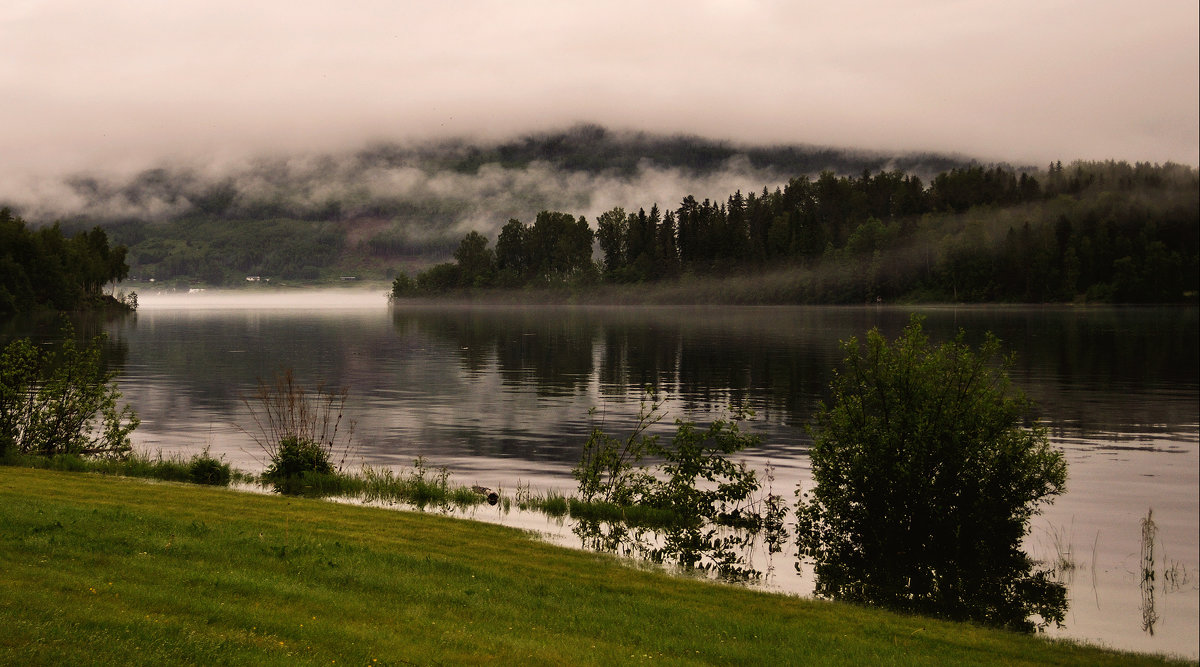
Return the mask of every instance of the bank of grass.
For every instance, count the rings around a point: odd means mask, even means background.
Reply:
[[[287,664],[503,663],[606,664],[640,661],[737,664],[878,663],[1131,664],[1161,662],[1153,658],[845,605],[809,601],[624,567],[615,558],[551,546],[509,528],[439,516],[232,491],[228,489],[0,466],[0,664],[120,663]]]
[[[418,458],[411,467],[400,472],[366,465],[356,470],[327,473],[305,473],[285,478],[271,478],[234,469],[205,450],[188,458],[180,454],[166,455],[134,451],[122,458],[103,458],[63,455],[46,456],[10,454],[0,458],[0,465],[72,472],[81,472],[222,486],[233,484],[258,486],[291,496],[318,497],[340,497],[371,503],[403,503],[422,509],[429,507],[465,509],[488,502],[487,493],[451,482],[447,469],[428,467],[423,458]],[[521,486],[513,496],[499,491],[495,501],[507,512],[515,506],[520,510],[541,512],[549,516],[619,522],[629,525],[650,527],[671,525],[677,519],[669,511],[643,506],[621,506],[599,501],[587,502],[552,491],[539,494]]]
[[[251,483],[257,480],[255,476],[233,469],[228,463],[211,455],[207,448],[185,459],[181,454],[165,455],[161,451],[153,455],[135,450],[123,456],[109,458],[62,454],[47,456],[22,454],[10,452],[0,457],[0,466],[12,466],[72,472],[91,472],[100,474],[183,482],[217,486],[227,486],[231,483]]]

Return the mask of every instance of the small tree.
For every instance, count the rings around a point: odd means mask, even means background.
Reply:
[[[1041,504],[1063,491],[1067,469],[1061,453],[1050,448],[1044,427],[1021,427],[1032,404],[1008,380],[1011,357],[1001,359],[999,342],[991,333],[976,354],[964,341],[962,332],[951,342],[932,347],[923,332],[920,318],[915,315],[901,336],[891,345],[876,328],[868,333],[865,348],[854,338],[844,342],[845,363],[832,382],[832,405],[822,404],[817,413],[811,458],[815,487],[798,503],[798,541],[802,552],[815,560],[818,593],[837,598],[1013,628],[1031,629],[1030,615],[1039,615],[1042,623],[1061,622],[1065,608],[1065,590],[1039,571],[1019,546]]]
[[[598,501],[620,505],[629,505],[639,500],[653,480],[640,463],[658,440],[658,435],[648,435],[648,431],[663,419],[662,402],[647,386],[634,427],[626,438],[619,439],[609,435],[598,426],[594,426],[581,454],[581,459],[572,471],[584,502]],[[595,407],[589,413],[595,415]]]
[[[463,238],[454,254],[459,267],[461,286],[466,287],[486,287],[490,285],[495,263],[494,252],[487,247],[489,241],[477,231],[471,231]]]
[[[708,428],[700,429],[692,422],[676,419],[676,433],[668,444],[647,432],[664,418],[663,402],[648,389],[632,431],[625,439],[618,439],[595,427],[584,447],[579,464],[573,469],[583,503],[610,503],[627,509],[637,505],[671,517],[659,527],[657,545],[641,544],[640,531],[632,537],[627,530],[613,528],[607,535],[596,522],[584,524],[578,534],[590,543],[615,545],[631,537],[630,546],[641,552],[643,556],[659,562],[670,561],[687,568],[714,568],[723,578],[746,579],[759,574],[746,566],[740,553],[751,541],[754,533],[764,526],[777,503],[770,497],[756,503],[753,496],[760,488],[755,472],[729,456],[758,444],[758,437],[742,431],[739,424],[751,414],[748,410],[734,409],[728,419],[717,419]],[[641,464],[647,455],[660,462],[651,469]],[[745,529],[738,531],[722,529],[729,526]]]
[[[95,337],[86,348],[80,349],[75,342],[73,328],[65,323],[61,333],[63,342],[54,353],[47,353],[32,344],[29,339],[17,339],[0,351],[0,456],[9,452],[49,456],[61,454],[112,457],[124,457],[131,449],[130,435],[140,422],[130,405],[117,408],[121,394],[114,380],[116,373],[104,369],[101,359],[103,336]]]

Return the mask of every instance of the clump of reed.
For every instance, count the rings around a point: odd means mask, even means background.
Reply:
[[[390,469],[382,469],[364,465],[358,474],[347,476],[356,481],[352,495],[369,502],[406,502],[421,508],[430,506],[468,508],[485,502],[485,495],[477,492],[470,487],[450,484],[448,468],[430,469],[423,457],[418,457],[408,471],[396,472]]]

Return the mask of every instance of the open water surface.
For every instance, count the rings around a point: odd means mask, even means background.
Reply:
[[[952,337],[961,327],[973,343],[992,330],[1017,357],[1013,381],[1037,402],[1054,444],[1064,450],[1069,466],[1068,491],[1034,520],[1027,547],[1034,556],[1051,561],[1065,556],[1074,567],[1063,572],[1071,598],[1065,628],[1050,632],[1135,650],[1165,652],[1196,658],[1200,641],[1200,551],[1197,534],[1200,500],[1198,310],[1191,308],[972,307],[553,307],[390,305],[380,292],[143,295],[137,316],[104,325],[122,390],[143,421],[133,438],[139,449],[189,455],[206,446],[244,470],[262,470],[262,452],[238,426],[249,427],[243,398],[282,368],[292,368],[302,383],[349,387],[348,411],[357,421],[354,461],[399,469],[422,455],[430,466],[447,466],[454,482],[511,490],[527,483],[534,491],[574,491],[570,472],[593,425],[615,434],[625,432],[638,412],[644,386],[653,386],[667,401],[668,418],[659,431],[669,435],[674,417],[708,423],[732,404],[749,406],[757,415],[746,427],[763,438],[763,445],[743,458],[760,471],[772,465],[774,491],[790,498],[797,485],[810,483],[805,425],[824,396],[841,354],[838,341],[877,327],[893,338],[916,311],[926,317],[925,330],[935,341]],[[767,588],[804,593],[812,588],[788,551],[760,562]],[[543,517],[514,517],[484,509],[479,518],[539,528],[561,543],[581,545],[568,528]],[[1156,579],[1148,586],[1142,575],[1141,523],[1151,508],[1157,528]]]

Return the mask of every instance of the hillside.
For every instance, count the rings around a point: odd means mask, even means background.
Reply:
[[[782,186],[797,175],[850,174],[898,169],[929,180],[939,172],[973,163],[966,157],[928,154],[891,155],[813,146],[746,146],[692,136],[618,132],[586,124],[559,132],[529,135],[501,142],[444,141],[410,145],[375,145],[347,154],[285,156],[232,165],[167,165],[125,177],[102,174],[76,175],[48,189],[57,196],[8,204],[34,226],[60,221],[66,231],[103,226],[115,242],[129,246],[130,279],[171,283],[240,284],[250,275],[278,281],[314,281],[347,275],[383,279],[402,271],[412,272],[448,258],[464,233],[474,230],[492,239],[510,218],[530,220],[541,210],[560,210],[593,217],[615,206],[674,208],[686,196],[722,200],[737,190],[750,192]]]
[[[445,295],[496,298],[496,290],[587,292],[587,300],[674,303],[836,304],[894,302],[1057,302],[1170,303],[1195,302],[1200,286],[1197,247],[1200,242],[1200,183],[1195,170],[1177,165],[1078,162],[1066,167],[1056,162],[1045,172],[1018,172],[1002,167],[971,166],[940,173],[926,186],[920,177],[896,171],[840,177],[827,170],[814,180],[806,176],[791,179],[784,188],[732,194],[724,201],[686,197],[677,209],[640,208],[635,212],[616,207],[597,216],[594,230],[584,216],[541,211],[531,225],[511,219],[489,249],[489,239],[473,231],[464,236],[450,261],[413,275],[398,275],[392,288],[394,297]],[[603,258],[594,262],[596,244]]]
[[[859,303],[878,300],[1179,302],[1196,300],[1200,184],[1196,169],[1182,165],[1114,162],[1053,163],[1044,169],[977,164],[967,158],[926,154],[890,155],[812,146],[745,146],[691,136],[619,132],[588,125],[499,142],[445,141],[406,145],[374,145],[350,154],[296,155],[218,166],[170,165],[129,176],[80,175],[61,182],[61,195],[14,209],[34,227],[58,221],[66,232],[104,226],[113,242],[127,247],[132,288],[246,285],[248,280],[291,285],[400,278],[398,294],[509,288],[585,288],[595,293],[595,285],[688,284],[669,298],[778,303]]]

